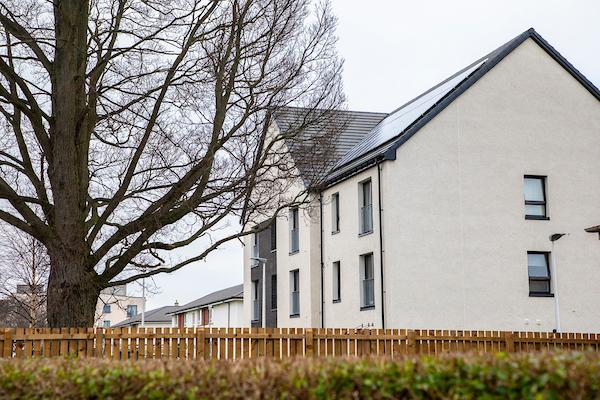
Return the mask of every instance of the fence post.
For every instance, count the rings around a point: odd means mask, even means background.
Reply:
[[[314,355],[314,351],[313,344],[314,340],[313,333],[313,328],[309,328],[305,330],[305,346],[306,351],[305,352],[307,357],[313,357]]]
[[[416,337],[415,332],[413,329],[409,329],[408,331],[407,329],[407,350],[408,354],[415,354],[416,352]]]
[[[510,353],[512,353],[515,351],[514,346],[514,336],[513,332],[504,332],[505,339],[506,345],[506,351]]]
[[[206,358],[205,345],[206,340],[205,339],[205,329],[203,328],[199,328],[197,332],[197,358],[202,360]]]
[[[7,358],[12,358],[12,353],[13,343],[12,336],[13,338],[13,333],[11,328],[9,328],[5,330],[4,335],[4,345],[2,357]]]

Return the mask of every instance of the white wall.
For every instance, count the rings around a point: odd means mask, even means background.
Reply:
[[[324,259],[325,327],[354,327],[365,326],[381,327],[381,295],[380,262],[378,192],[378,179],[376,167],[370,169],[354,176],[327,190],[323,193],[323,237]],[[361,311],[360,264],[360,255],[373,253],[375,286],[375,308]],[[359,235],[359,183],[371,178],[372,186],[373,212],[373,232],[366,235]],[[333,304],[333,265],[334,261],[340,261],[341,271],[341,301]],[[331,196],[335,193],[339,193],[340,205],[340,227],[339,232],[332,234],[332,213]]]
[[[211,308],[211,327],[228,327],[233,328],[244,327],[243,302],[239,300],[213,305]]]
[[[210,319],[209,324],[205,327],[232,327],[230,328],[245,327],[249,326],[245,324],[244,311],[244,302],[240,299],[233,299],[224,302],[208,305]],[[184,313],[185,317],[184,324],[185,327],[201,327],[202,325],[201,313],[200,309],[194,309]],[[174,327],[177,327],[177,316],[175,315],[172,320]]]
[[[557,242],[552,255],[558,264],[562,330],[600,332],[600,244],[595,236],[584,232],[584,228],[597,224],[600,211],[600,103],[530,39],[518,48],[399,149],[396,161],[384,163],[383,175],[386,184],[383,188],[385,248],[387,326],[410,328],[553,330],[554,326],[553,298],[535,298],[528,295],[527,251],[551,251],[548,235],[559,232],[571,233]],[[524,174],[548,175],[547,193],[549,221],[524,220],[523,179]]]
[[[279,327],[317,327],[321,325],[320,308],[320,262],[319,225],[319,211],[317,198],[312,198],[309,204],[300,207],[299,214],[299,252],[290,255],[290,247],[289,210],[285,210],[277,221],[277,281],[278,299],[277,322]],[[290,272],[299,269],[300,291],[300,315],[296,317],[290,317],[291,296],[290,287]]]
[[[319,210],[318,197],[312,196],[305,196],[297,199],[304,201],[299,210],[299,252],[290,255],[289,209],[284,209],[278,214],[277,223],[277,287],[278,295],[277,324],[281,327],[318,327],[321,323],[320,300],[320,269]],[[253,235],[248,235],[243,238],[244,247],[243,251],[244,259],[244,326],[250,326],[251,316],[251,264],[250,260],[252,248],[251,241]],[[290,317],[290,272],[296,269],[300,272],[300,315],[296,317]],[[305,192],[304,184],[298,180],[291,180],[282,194],[276,204],[287,204]],[[278,134],[277,127],[273,126],[273,136]],[[256,224],[261,222],[260,217]]]

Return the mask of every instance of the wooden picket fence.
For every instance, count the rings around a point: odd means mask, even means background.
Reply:
[[[454,352],[473,352],[484,353],[507,352],[528,352],[554,350],[587,350],[600,352],[600,334],[525,332],[376,329],[329,329],[273,328],[262,329],[234,328],[114,328],[110,329],[92,328],[75,328],[53,329],[49,328],[23,329],[5,328],[0,330],[0,357],[7,358],[49,357],[60,356],[109,358],[118,360],[133,359],[238,359],[264,357],[281,358],[299,356],[309,357],[322,356],[374,356],[399,357],[405,355],[435,355]]]

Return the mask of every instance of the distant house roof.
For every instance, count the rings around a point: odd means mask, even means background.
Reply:
[[[160,323],[171,324],[171,318],[170,313],[171,313],[177,310],[180,306],[164,306],[159,308],[147,311],[146,310],[144,318],[146,323]],[[123,327],[132,325],[136,325],[141,323],[141,313],[134,316],[114,325],[114,327]]]
[[[243,299],[243,284],[242,284],[220,290],[209,294],[186,304],[180,307],[176,310],[171,312],[171,314],[179,314],[183,312],[198,308],[201,308],[212,304],[235,299]]]
[[[383,160],[394,160],[396,155],[396,150],[502,60],[526,40],[530,38],[536,43],[568,72],[594,96],[600,101],[600,91],[582,74],[532,28],[531,28],[448,78],[389,114],[375,114],[365,113],[367,123],[353,125],[351,138],[339,147],[340,152],[346,151],[328,171],[324,180],[326,184],[332,184],[355,174]],[[378,119],[381,115],[382,119],[374,126],[369,129],[369,123]],[[353,142],[359,138],[359,142]]]

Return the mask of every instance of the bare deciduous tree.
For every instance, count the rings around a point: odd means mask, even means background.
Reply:
[[[246,234],[249,216],[263,213],[267,215],[291,202],[302,201],[302,192],[294,199],[282,197],[286,186],[297,177],[297,169],[291,167],[283,143],[289,143],[302,129],[271,130],[273,115],[288,106],[302,107],[303,113],[296,128],[319,125],[319,134],[302,146],[306,154],[327,156],[326,145],[335,121],[332,111],[343,102],[340,79],[341,63],[335,51],[335,21],[326,2],[303,0],[5,0],[0,3],[0,213],[0,219],[36,239],[47,248],[50,259],[47,309],[50,326],[91,326],[99,290],[179,268],[204,258],[221,244]],[[164,254],[194,243],[204,243],[192,258],[170,264]],[[213,232],[231,215],[241,218],[241,231],[225,235]]]
[[[0,297],[3,302],[4,314],[4,323],[10,326],[29,327],[46,326],[46,290],[50,266],[49,258],[45,246],[31,236],[11,227],[2,226],[2,230],[0,234]]]

